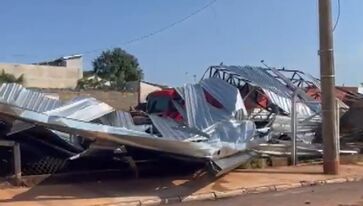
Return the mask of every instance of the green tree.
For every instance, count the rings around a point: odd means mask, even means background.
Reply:
[[[115,49],[103,51],[102,54],[93,61],[93,69],[95,74],[105,80],[110,81],[112,88],[122,89],[125,83],[129,81],[134,81],[143,79],[143,73],[139,66],[137,58],[120,48],[113,48]]]
[[[21,74],[17,79],[14,75],[7,73],[3,70],[2,70],[0,74],[0,84],[5,83],[15,83],[22,84],[23,82],[23,74]]]

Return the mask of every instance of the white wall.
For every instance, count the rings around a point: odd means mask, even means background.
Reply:
[[[363,94],[363,87],[358,87],[358,92],[361,94]]]

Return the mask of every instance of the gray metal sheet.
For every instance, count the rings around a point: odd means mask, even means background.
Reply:
[[[133,121],[130,113],[121,111],[115,111],[102,117],[100,119],[103,124],[120,127],[124,127],[129,128],[135,125]]]
[[[208,159],[215,161],[231,156],[247,149],[248,143],[254,137],[255,126],[253,122],[249,121],[235,121],[232,116],[225,111],[214,107],[207,103],[204,94],[202,87],[199,85],[186,85],[184,89],[186,105],[187,118],[192,120],[193,126],[187,127],[180,125],[173,120],[151,115],[150,118],[162,135],[161,137],[142,131],[137,131],[131,123],[132,119],[128,113],[120,112],[114,113],[114,119],[107,119],[115,126],[96,123],[87,121],[98,116],[103,112],[110,112],[109,106],[102,107],[103,103],[92,99],[77,99],[56,109],[45,112],[39,112],[6,102],[0,102],[0,113],[31,124],[41,125],[48,129],[81,136],[93,140],[97,140],[108,141],[116,144],[127,145],[145,149],[186,156],[195,158]],[[221,167],[228,169],[232,164],[225,164]],[[204,119],[206,114],[209,119],[200,124]],[[6,97],[17,96],[16,95],[5,95]]]
[[[22,122],[24,121],[14,120],[16,121],[12,122],[12,126],[10,130],[6,135],[8,136],[14,134],[27,130],[34,127],[34,125],[30,123]]]
[[[307,106],[313,111],[316,113],[320,113],[321,108],[320,103],[320,102],[315,100],[311,97],[306,94],[303,90],[295,85],[294,84],[290,79],[283,74],[283,70],[281,71],[278,70],[274,68],[270,68],[273,73],[282,79],[286,84],[289,87],[294,91],[297,91],[299,95],[304,101]],[[299,75],[302,78],[307,81],[309,81],[314,84],[314,86],[320,90],[321,90],[321,88],[320,81],[316,78],[311,75],[310,74],[301,72]],[[338,102],[340,108],[349,109],[349,106],[344,103],[340,99],[336,98]]]
[[[308,101],[314,101],[313,98],[305,94],[305,92],[300,88],[295,85],[285,76],[279,71],[278,70],[274,68],[270,68],[273,73],[278,77],[285,83],[287,87],[291,89],[291,91],[295,91],[303,100],[307,102]]]
[[[211,144],[229,145],[220,150],[220,154],[223,156],[228,156],[233,154],[237,151],[243,151],[248,149],[248,145],[252,140],[255,134],[256,128],[254,122],[247,120],[242,121],[230,120],[224,120],[226,121],[221,121],[214,124],[208,128],[201,130],[210,136],[209,140]]]
[[[219,102],[220,102],[227,111],[233,115],[239,110],[243,110],[244,116],[247,116],[247,112],[242,98],[240,93],[238,89],[225,81],[217,78],[209,78],[207,79],[203,79],[200,83],[203,88],[204,89]]]
[[[228,70],[236,74],[249,81],[253,84],[265,89],[269,90],[281,96],[288,97],[292,95],[291,91],[284,85],[273,77],[273,76],[267,73],[263,68],[259,67],[243,66],[245,67],[235,66],[221,66],[221,68]]]
[[[240,166],[245,163],[246,163],[254,157],[257,156],[257,153],[249,151],[250,152],[242,152],[229,157],[217,160],[211,162],[210,167],[217,177],[222,175]]]
[[[261,144],[254,148],[256,152],[264,154],[266,154],[284,156],[291,156],[291,141],[281,141],[277,144],[269,144],[265,143]],[[321,144],[313,144],[301,142],[297,142],[297,152],[299,156],[313,156],[322,155],[323,153],[323,145]],[[357,154],[358,152],[354,150],[340,150],[339,153],[342,154]]]
[[[129,112],[119,111],[115,111],[113,112],[108,114],[100,118],[100,121],[104,124],[119,127],[124,127],[128,129],[139,131],[146,131],[149,127],[150,129],[150,125],[135,125],[132,117],[130,113]]]
[[[0,103],[0,113],[12,116],[20,120],[41,125],[49,129],[52,129],[92,139],[97,139],[109,141],[116,143],[152,150],[165,152],[199,158],[208,158],[216,160],[236,153],[245,148],[244,148],[244,142],[238,143],[225,142],[222,140],[214,138],[205,142],[176,141],[174,138],[162,138],[143,132],[128,129],[121,127],[117,127],[81,121],[63,117],[50,116],[46,114],[23,109],[18,107]]]
[[[182,126],[178,124],[178,123],[171,119],[167,118],[160,117],[156,115],[149,115],[150,118],[153,123],[159,132],[161,133],[162,137],[166,138],[170,138],[175,140],[179,140],[182,141],[186,139],[190,138],[195,135],[189,132],[182,131]]]
[[[50,98],[40,92],[27,89],[22,86],[18,84],[9,83],[9,84],[5,83],[0,86],[0,101],[6,103],[12,104],[30,110],[38,112],[42,112],[57,108],[57,107],[61,106],[62,102],[56,99]]]
[[[188,84],[184,86],[185,104],[187,118],[187,122],[188,126],[192,128],[196,128],[201,130],[207,128],[217,122],[224,120],[233,118],[234,117],[225,110],[217,108],[208,103],[205,97],[204,91],[200,84],[191,85],[193,84]]]
[[[205,98],[203,90],[201,86],[197,85],[187,84],[184,88],[185,108],[186,106],[187,116],[188,126],[190,127],[194,127],[200,129],[206,128],[213,124],[215,122],[213,119],[209,109],[207,105],[208,104]]]
[[[282,109],[288,113],[290,112],[291,106],[291,99],[293,91],[269,73],[262,67],[256,67],[246,66],[242,67],[238,66],[220,66],[220,68],[227,70],[238,75],[247,81],[256,86],[261,87],[268,96],[270,100]],[[298,106],[298,114],[306,116],[312,115],[313,113],[312,108],[315,111],[319,109],[316,104],[308,102],[301,102],[297,104]],[[286,77],[282,76],[281,78],[286,82]],[[282,75],[280,72],[276,75]],[[303,94],[304,98],[307,95]],[[307,96],[306,99],[310,99]]]
[[[264,89],[263,90],[264,92],[268,97],[271,101],[273,103],[280,107],[281,109],[290,114],[291,110],[291,99],[284,97],[278,95],[268,90]],[[296,111],[299,116],[308,117],[314,114],[315,114],[307,105],[301,102],[297,102],[296,105]]]
[[[114,108],[103,102],[98,101],[94,98],[82,98],[84,99],[79,99],[76,101],[72,101],[62,106],[52,110],[46,111],[45,113],[51,116],[57,116],[66,117],[83,121],[90,121],[101,117],[114,111]]]
[[[187,121],[187,114],[185,108],[184,108],[177,102],[173,100],[172,101],[172,102],[176,110],[181,114],[185,121]]]
[[[185,97],[184,91],[184,87],[176,87],[174,88],[182,99],[186,98]]]

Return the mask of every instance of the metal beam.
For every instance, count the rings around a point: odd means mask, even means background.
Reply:
[[[6,140],[0,140],[0,146],[7,147],[11,147],[13,151],[13,164],[14,176],[16,183],[16,185],[20,185],[22,176],[21,171],[21,157],[20,144],[14,141]]]
[[[13,148],[14,162],[14,168],[15,178],[17,182],[17,185],[19,185],[21,181],[22,174],[21,173],[21,154],[20,147],[19,143],[15,143],[15,144]]]
[[[290,113],[291,119],[291,139],[292,143],[291,154],[291,161],[293,166],[296,166],[297,164],[297,148],[296,144],[297,136],[297,114],[296,110],[297,100],[297,90],[295,90],[291,99],[291,115]]]

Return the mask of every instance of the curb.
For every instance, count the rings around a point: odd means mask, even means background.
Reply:
[[[311,181],[302,181],[294,183],[277,185],[265,186],[246,188],[241,188],[233,190],[225,191],[217,191],[213,192],[205,193],[194,194],[186,196],[180,196],[160,198],[154,198],[142,200],[131,202],[121,202],[114,204],[111,203],[110,205],[115,206],[127,206],[131,205],[146,206],[154,206],[159,205],[180,203],[196,201],[216,200],[235,197],[250,194],[256,194],[268,192],[280,191],[284,191],[297,188],[317,186],[321,185],[330,184],[337,184],[341,183],[363,181],[363,176],[349,176],[347,177],[331,178],[331,179]]]

